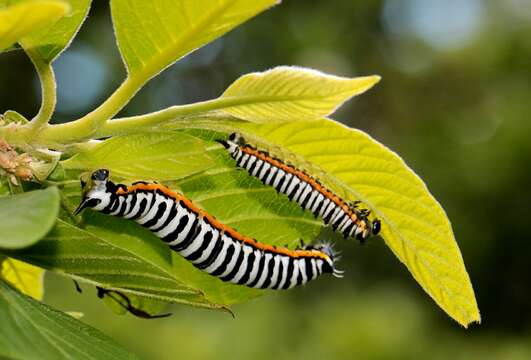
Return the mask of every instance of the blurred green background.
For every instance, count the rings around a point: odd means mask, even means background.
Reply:
[[[381,359],[437,358],[472,359],[531,359],[531,243],[530,238],[531,166],[531,2],[527,0],[490,1],[486,0],[286,1],[176,64],[150,82],[123,111],[123,115],[140,114],[172,105],[216,98],[239,75],[283,64],[307,66],[343,76],[378,74],[384,78],[374,89],[344,105],[333,118],[365,131],[400,154],[423,179],[448,213],[475,289],[484,323],[465,330],[445,315],[417,285],[406,270],[377,237],[363,247],[340,241],[341,265],[347,275],[341,280],[330,278],[288,292],[273,294],[233,308],[235,320],[226,314],[172,305],[173,317],[159,320],[147,320],[115,315],[95,296],[95,289],[84,285],[84,294],[78,294],[69,280],[48,273],[45,301],[65,311],[82,311],[86,322],[97,327],[145,359],[202,358],[231,359],[343,359],[358,358]],[[114,41],[107,1],[94,1],[89,17],[72,45],[54,65],[58,81],[58,111],[53,121],[69,121],[93,109],[112,92],[126,75]],[[39,107],[39,84],[30,62],[21,51],[0,55],[0,113],[12,108],[31,118]]]

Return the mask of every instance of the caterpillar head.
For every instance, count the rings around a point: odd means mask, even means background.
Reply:
[[[236,151],[238,147],[245,144],[245,142],[244,138],[240,135],[236,133],[233,133],[229,135],[228,140],[216,140],[217,142],[221,144],[232,153],[232,152]]]
[[[99,169],[90,174],[83,174],[80,179],[82,190],[82,196],[81,203],[75,211],[75,216],[87,207],[97,210],[101,210],[109,204],[113,194],[112,187],[113,183],[109,181],[109,171],[106,169]]]
[[[376,235],[380,232],[381,228],[381,221],[378,219],[374,219],[371,224],[371,231],[372,235]]]

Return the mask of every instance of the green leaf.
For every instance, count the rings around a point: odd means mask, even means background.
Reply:
[[[113,174],[126,178],[133,179],[170,180],[179,178],[211,167],[213,163],[206,153],[204,141],[189,135],[172,132],[148,132],[124,136],[114,137],[77,154],[71,158],[61,163],[65,169],[89,169],[106,168],[111,170]]]
[[[169,184],[170,188],[179,189],[196,204],[214,215],[224,223],[247,235],[270,244],[294,247],[299,244],[301,238],[310,243],[321,230],[320,223],[287,199],[277,196],[275,190],[264,186],[259,181],[236,169],[225,150],[216,145],[211,147],[208,154],[217,165],[207,170]],[[178,254],[169,250],[159,239],[132,221],[119,219],[106,215],[88,212],[85,216],[89,230],[108,241],[126,246],[140,242],[147,244],[170,256],[173,269],[173,276],[189,286],[201,290],[210,302],[221,305],[228,305],[245,301],[265,293],[266,292],[224,282],[197,269]],[[213,141],[223,135],[209,131],[194,131],[192,136],[201,138],[205,141]],[[148,254],[147,250],[143,249],[141,254]],[[184,135],[179,131],[178,136]],[[131,249],[138,254],[136,249]]]
[[[37,190],[25,193],[0,198],[0,248],[11,249],[16,249],[30,246],[42,238],[52,227],[58,214],[60,198],[58,188],[52,187],[44,190]]]
[[[331,114],[345,101],[368,90],[380,80],[380,76],[371,76],[352,78],[340,77],[323,73],[315,70],[296,67],[280,66],[264,72],[260,72],[243,75],[232,84],[222,95],[221,99],[229,100],[237,105],[222,109],[222,111],[235,117],[253,122],[303,120],[314,119]]]
[[[65,358],[80,359],[131,359],[135,357],[103,334],[68,315],[21,294],[4,282],[0,280],[0,340],[0,357],[19,359],[61,359]]]
[[[244,134],[249,135],[248,141],[259,143],[272,151],[279,146],[291,153],[290,162],[299,165],[302,161],[310,173],[348,200],[361,200],[382,222],[381,235],[394,254],[405,264],[413,276],[422,287],[448,315],[465,327],[472,322],[480,322],[480,317],[473,289],[449,221],[443,209],[430,193],[423,182],[404,162],[399,156],[361,131],[351,129],[329,120],[320,120],[309,122],[297,122],[269,125],[243,124]]]
[[[132,221],[112,217],[87,210],[84,214],[86,229],[80,230],[62,222],[42,241],[34,247],[9,255],[51,270],[58,271],[107,287],[119,289],[129,294],[134,294],[158,300],[185,303],[190,301],[191,305],[217,308],[251,299],[266,292],[223,282],[197,269],[178,254],[170,250],[155,236]],[[169,184],[173,189],[180,188],[192,200],[227,224],[247,235],[270,244],[296,246],[302,238],[307,242],[313,241],[321,229],[320,222],[285,198],[277,196],[274,190],[263,186],[259,181],[236,169],[226,151],[216,144],[207,151],[216,165],[205,171]],[[74,202],[79,202],[79,186],[65,186],[65,195]],[[207,131],[194,131],[193,135],[207,141],[219,138],[223,135]],[[178,289],[199,290],[204,294],[204,299],[197,295],[175,293]],[[69,235],[72,231],[80,235]],[[176,133],[180,138],[183,133]]]
[[[9,110],[2,115],[1,120],[2,120],[6,123],[24,124],[28,123],[28,120],[22,115],[15,111]]]
[[[10,46],[21,39],[37,30],[41,30],[46,26],[54,23],[60,18],[67,14],[69,7],[64,1],[25,1],[6,7],[6,5],[13,2],[2,0],[0,3],[0,51]]]
[[[279,0],[211,0],[145,1],[111,0],[111,8],[113,21],[119,48],[129,73],[130,77],[139,76],[146,80],[155,75],[188,53],[201,47],[269,7],[276,4]]]
[[[44,63],[51,63],[70,43],[86,17],[90,6],[91,0],[65,0],[70,9],[68,16],[62,18],[56,22],[47,26],[39,31],[31,34],[22,38],[20,42],[22,46],[26,51],[30,50],[29,52],[32,57],[38,56]]]
[[[0,262],[0,276],[14,287],[23,293],[37,300],[42,300],[44,292],[43,284],[44,278],[44,271],[43,269],[12,258],[7,258]]]
[[[167,248],[159,241],[145,237],[142,233],[142,228],[134,223],[89,212],[86,217],[87,229],[83,230],[60,220],[48,235],[34,246],[15,252],[8,252],[10,256],[49,270],[67,274],[73,278],[111,289],[163,301],[179,303],[208,308],[221,308],[206,300],[199,290],[186,285],[173,270],[172,257]]]

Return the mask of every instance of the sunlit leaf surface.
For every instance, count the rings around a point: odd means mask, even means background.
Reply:
[[[312,173],[343,196],[350,200],[361,200],[382,222],[381,235],[391,250],[407,267],[415,279],[443,310],[463,326],[475,321],[481,321],[473,289],[449,221],[443,209],[430,193],[424,183],[404,162],[399,156],[361,131],[348,128],[332,121],[324,119],[310,122],[295,122],[272,125],[249,125],[243,127],[255,140],[272,149],[279,146],[293,154],[292,162],[301,161],[307,165],[313,165]]]
[[[52,62],[70,43],[88,14],[91,0],[66,0],[63,2],[69,5],[69,9],[68,15],[49,25],[21,39],[21,44],[24,49],[31,49],[31,55],[38,54],[40,60],[46,63]]]
[[[43,269],[26,263],[12,258],[6,258],[2,261],[0,261],[0,278],[2,278],[23,293],[36,299],[41,301],[44,293],[43,283],[44,271]]]
[[[264,72],[243,75],[227,88],[221,98],[230,100],[236,104],[222,110],[226,113],[252,122],[281,121],[315,119],[332,113],[345,101],[354,96],[365,92],[380,80],[380,76],[371,76],[352,78],[348,78],[331,75],[307,68],[280,66]]]
[[[60,18],[67,14],[69,7],[65,1],[29,1],[17,3],[10,6],[4,7],[14,2],[3,0],[0,3],[0,51],[8,47],[37,30],[41,31],[47,26],[54,23]]]
[[[79,153],[62,163],[65,169],[90,169],[105,168],[110,169],[114,175],[134,179],[171,180],[212,167],[213,163],[206,153],[204,142],[192,136],[185,134],[181,135],[170,132],[148,132],[111,138],[85,151]]]
[[[188,0],[166,1],[161,0],[149,1],[111,0],[111,7],[114,26],[119,48],[130,75],[134,77],[138,75],[143,78],[150,78],[188,53],[204,45],[227,32],[238,25],[278,2],[277,0]]]

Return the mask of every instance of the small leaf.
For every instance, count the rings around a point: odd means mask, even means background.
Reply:
[[[130,77],[139,76],[147,80],[188,53],[201,47],[245,21],[278,2],[278,0],[211,0],[145,1],[111,0],[111,7],[114,26],[119,48],[129,73]]]
[[[40,268],[12,258],[7,258],[1,262],[0,277],[7,281],[14,287],[23,293],[37,300],[42,300],[44,292],[43,285],[44,270]]]
[[[13,123],[21,125],[21,124],[25,124],[29,122],[24,116],[15,111],[9,110],[5,112],[1,118],[5,123]]]
[[[30,55],[34,56],[38,55],[43,62],[50,63],[68,46],[79,29],[87,15],[90,6],[91,0],[65,0],[70,9],[68,16],[62,18],[56,22],[47,26],[39,31],[30,34],[21,39],[20,43],[25,50],[31,50]]]
[[[330,75],[314,70],[296,67],[280,66],[264,72],[244,75],[231,84],[221,97],[237,105],[226,107],[222,111],[235,117],[253,122],[304,120],[314,119],[331,114],[345,101],[368,90],[380,80],[380,76],[371,76],[352,78],[347,78]]]
[[[203,170],[212,166],[212,161],[206,154],[204,141],[189,135],[172,132],[149,132],[143,133],[114,137],[78,154],[61,163],[65,169],[88,169],[107,168],[115,175],[131,179],[172,180]]]
[[[0,340],[0,357],[19,359],[62,359],[66,358],[79,359],[131,359],[135,357],[99,331],[90,327],[68,315],[54,309],[20,293],[12,288],[6,283],[0,280]]]
[[[473,289],[449,221],[443,209],[430,193],[423,182],[404,162],[399,156],[361,131],[351,129],[329,120],[319,120],[310,122],[293,122],[281,124],[260,125],[250,124],[242,126],[246,133],[265,146],[273,148],[279,146],[293,154],[292,163],[296,159],[315,166],[311,173],[348,200],[361,200],[382,222],[381,236],[394,253],[407,267],[415,279],[443,310],[463,326],[481,321]]]
[[[44,190],[37,190],[25,193],[0,198],[0,248],[11,249],[16,249],[30,246],[42,238],[52,227],[58,214],[60,197],[59,192],[56,187],[51,187]]]
[[[46,26],[54,23],[60,18],[67,14],[69,7],[64,1],[30,1],[22,2],[3,8],[8,2],[4,0],[0,2],[0,51],[10,46],[21,39],[37,30],[41,30]]]

